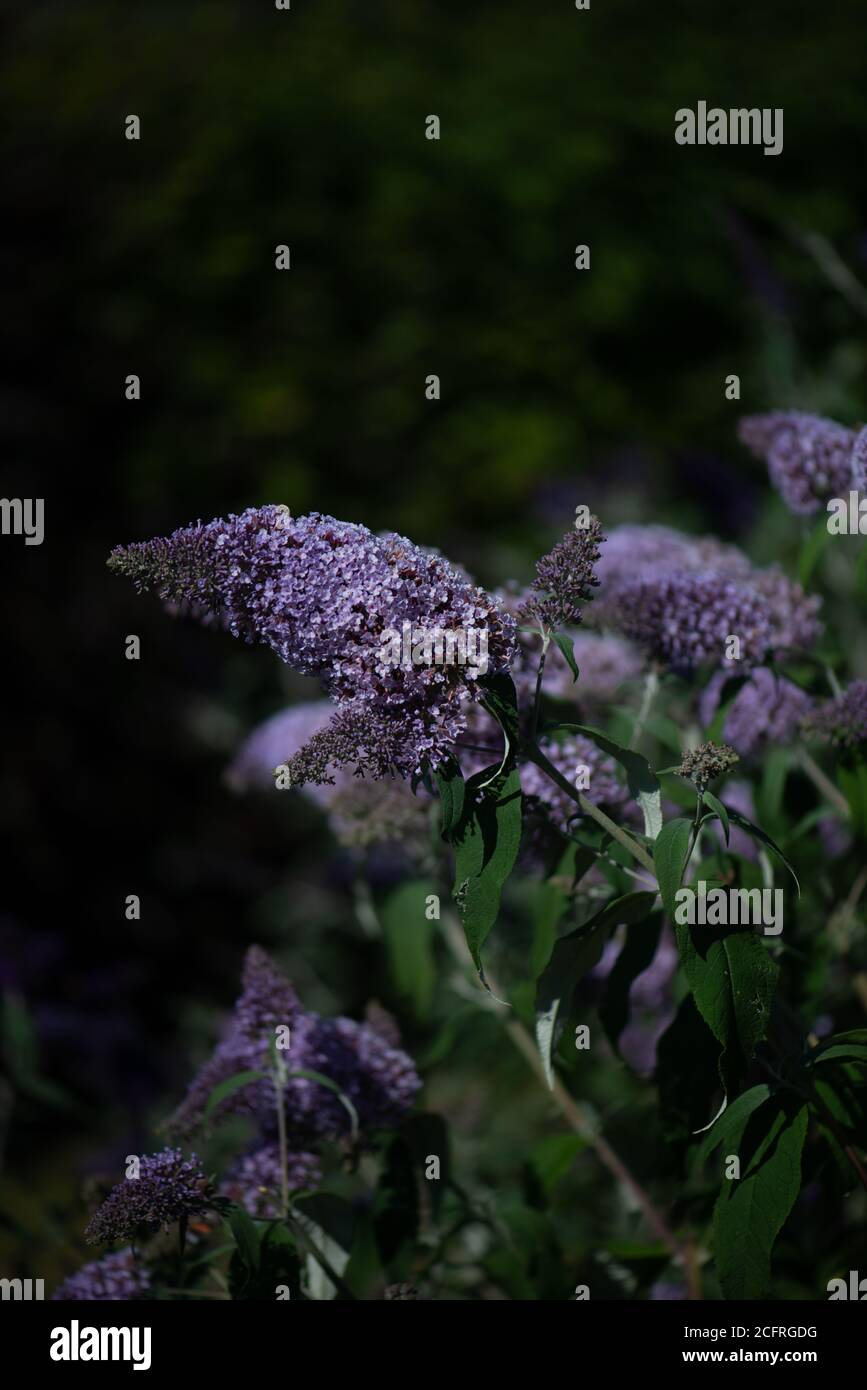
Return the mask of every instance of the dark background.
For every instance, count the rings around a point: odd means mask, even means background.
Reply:
[[[402,532],[463,562],[486,584],[529,577],[534,559],[586,500],[606,523],[659,520],[741,541],[757,559],[796,553],[803,534],[733,437],[738,413],[794,405],[856,422],[863,402],[867,265],[865,7],[603,2],[580,14],[568,3],[295,0],[289,13],[263,1],[139,5],[83,3],[6,6],[0,132],[3,158],[3,496],[44,496],[47,537],[40,548],[2,537],[6,714],[0,791],[5,867],[0,941],[9,1057],[30,1038],[36,1091],[1,1090],[6,1168],[1,1205],[5,1261],[49,1277],[70,1266],[82,1177],[151,1138],[236,984],[242,951],[251,939],[280,948],[312,1007],[357,1014],[372,993],[389,1001],[375,949],[350,918],[350,869],[305,803],[234,798],[221,775],[242,734],[290,695],[309,695],[268,653],[170,619],[104,569],[110,547],[270,500]],[[711,105],[785,108],[784,153],[773,159],[756,148],[681,148],[674,143],[674,111],[704,99]],[[741,375],[741,404],[724,400],[724,378]],[[141,375],[142,401],[124,400],[124,377]],[[591,245],[591,271],[574,270],[574,246]],[[274,270],[274,247],[291,246],[292,271]],[[140,143],[123,138],[128,113],[142,118]],[[141,636],[141,662],[123,658],[128,633]],[[426,401],[423,379],[437,372],[443,399]],[[441,141],[423,138],[427,114],[441,117]],[[141,921],[124,918],[128,893],[141,895]]]

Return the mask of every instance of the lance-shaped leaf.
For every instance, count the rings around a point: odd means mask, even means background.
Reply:
[[[656,895],[651,892],[634,892],[613,900],[573,932],[556,942],[548,965],[537,983],[536,1000],[536,1038],[549,1087],[553,1087],[553,1055],[562,1029],[564,1009],[580,979],[598,963],[609,931],[619,925],[643,921],[650,913]]]
[[[729,1137],[731,1152],[739,1157],[741,1178],[725,1179],[714,1210],[713,1243],[717,1274],[725,1298],[731,1300],[761,1299],[766,1291],[770,1274],[770,1257],[775,1241],[796,1200],[801,1185],[801,1157],[807,1131],[808,1107],[795,1101],[792,1105],[762,1104],[745,1118],[740,1133]]]
[[[598,1011],[609,1040],[614,1048],[619,1051],[619,1038],[629,1019],[629,997],[633,983],[651,964],[658,948],[663,922],[662,913],[656,912],[647,921],[629,926],[623,946],[606,981],[604,992]]]
[[[732,930],[677,923],[676,930],[679,952],[689,986],[701,1015],[722,1047],[719,1065],[722,1082],[727,1094],[741,1077],[757,1046],[766,1037],[771,1011],[771,1005],[779,973],[778,968],[757,936],[748,930]]]
[[[486,769],[469,780],[464,814],[453,835],[455,850],[455,876],[453,892],[473,960],[483,979],[481,948],[498,916],[502,888],[514,865],[520,843],[522,820],[522,794],[519,773],[514,767],[509,770]]]

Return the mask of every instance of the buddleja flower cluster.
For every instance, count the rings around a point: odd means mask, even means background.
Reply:
[[[57,1287],[51,1298],[56,1301],[131,1301],[147,1297],[151,1290],[151,1278],[147,1267],[136,1257],[130,1248],[110,1253],[85,1265]]]
[[[863,752],[867,747],[867,680],[858,680],[851,683],[843,693],[810,713],[805,720],[805,732],[823,738],[845,752]]]
[[[186,1159],[180,1150],[167,1148],[160,1153],[141,1157],[139,1176],[127,1178],[115,1187],[89,1223],[84,1236],[88,1243],[112,1243],[168,1227],[180,1219],[205,1213],[209,1210],[215,1192],[195,1155]]]
[[[224,624],[237,637],[266,644],[286,663],[302,674],[317,676],[338,707],[331,724],[287,764],[294,781],[327,781],[335,766],[348,765],[380,777],[395,769],[406,776],[443,759],[466,725],[464,702],[479,698],[478,670],[466,664],[395,662],[388,655],[387,635],[410,631],[475,632],[485,635],[487,672],[507,669],[514,645],[514,624],[491,596],[466,581],[444,559],[397,535],[375,536],[365,528],[315,513],[294,519],[284,507],[269,505],[235,516],[181,529],[168,538],[117,548],[108,560],[111,569],[132,579],[139,589],[154,588],[163,599]]]
[[[276,1130],[278,1093],[273,1075],[274,1047],[278,1028],[289,1027],[289,1047],[282,1054],[290,1071],[280,1096],[288,1134],[296,1145],[346,1136],[351,1126],[348,1111],[334,1092],[308,1077],[292,1076],[295,1071],[317,1071],[337,1086],[354,1107],[362,1132],[395,1123],[410,1107],[421,1083],[409,1057],[386,1041],[374,1027],[345,1018],[326,1019],[303,1009],[289,981],[260,947],[250,947],[245,960],[242,993],[235,1007],[227,1034],[193,1082],[186,1097],[170,1121],[172,1132],[186,1135],[202,1127],[213,1090],[221,1082],[248,1070],[262,1075],[220,1101],[207,1116],[213,1124],[233,1113],[253,1117],[270,1143]]]
[[[739,436],[754,454],[767,462],[770,479],[792,512],[803,515],[815,513],[829,498],[846,496],[850,489],[867,490],[867,431],[849,429],[829,419],[791,410],[746,417],[739,424]]]
[[[176,1134],[187,1134],[240,1114],[254,1121],[256,1133],[249,1147],[229,1168],[219,1186],[207,1176],[195,1154],[186,1156],[176,1147],[141,1158],[138,1177],[128,1177],[114,1187],[90,1221],[85,1234],[88,1243],[139,1242],[179,1221],[209,1220],[231,1200],[245,1207],[253,1217],[279,1218],[284,1180],[289,1193],[317,1187],[322,1178],[319,1148],[324,1141],[343,1141],[351,1131],[358,1146],[369,1143],[374,1131],[396,1125],[412,1105],[422,1083],[409,1057],[401,1050],[395,1022],[381,1009],[373,1009],[365,1024],[345,1018],[326,1019],[303,1009],[289,981],[261,948],[253,946],[246,955],[242,990],[223,1040],[197,1076],[167,1127]],[[132,1299],[147,1296],[152,1283],[148,1268],[127,1249],[86,1265],[57,1288],[55,1299]],[[214,1087],[246,1071],[254,1077],[213,1104]],[[286,1050],[275,1049],[277,1033],[288,1030]],[[286,1137],[285,1151],[280,1142],[281,1127]]]
[[[550,629],[568,628],[580,624],[584,605],[593,598],[593,589],[597,586],[596,567],[600,557],[600,545],[604,540],[598,519],[591,516],[586,527],[578,527],[565,535],[536,565],[537,574],[524,605],[525,615]]]
[[[633,639],[655,663],[688,677],[704,666],[725,666],[741,669],[760,664],[767,656],[790,648],[809,648],[820,633],[817,598],[809,597],[777,567],[757,570],[740,550],[709,537],[693,538],[663,526],[623,526],[612,531],[597,568],[601,593],[593,619]],[[727,648],[731,636],[739,638],[739,655],[730,657]]]

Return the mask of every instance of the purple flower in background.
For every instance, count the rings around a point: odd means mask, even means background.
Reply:
[[[691,537],[662,526],[623,526],[611,532],[599,566],[600,599],[595,616],[601,626],[610,626],[641,644],[649,656],[681,674],[689,675],[698,664],[724,662],[725,638],[732,634],[742,639],[741,661],[748,665],[762,659],[766,652],[792,647],[808,647],[822,631],[817,614],[822,600],[808,596],[776,566],[757,570],[739,549],[711,537]]]
[[[361,1130],[393,1123],[410,1107],[421,1083],[411,1061],[401,1049],[391,1046],[374,1027],[344,1018],[328,1020],[302,1009],[289,982],[260,947],[250,947],[245,962],[242,994],[235,1007],[227,1034],[194,1080],[184,1101],[170,1121],[171,1130],[184,1135],[200,1127],[214,1086],[234,1075],[250,1070],[266,1073],[230,1094],[211,1111],[215,1121],[237,1112],[254,1118],[265,1132],[276,1126],[277,1092],[272,1074],[272,1051],[278,1025],[289,1027],[288,1046],[280,1054],[289,1071],[318,1071],[341,1089],[356,1112]],[[338,1096],[314,1079],[289,1075],[282,1090],[288,1133],[298,1142],[343,1136],[350,1128],[349,1112]]]
[[[577,735],[558,742],[542,739],[539,746],[552,764],[578,789],[580,769],[587,769],[580,779],[581,787],[596,804],[609,812],[622,812],[630,798],[627,788],[618,780],[614,763],[588,739]],[[533,763],[525,763],[520,770],[522,789],[525,797],[534,799],[554,826],[565,833],[581,812],[579,806]]]
[[[852,484],[855,489],[861,492],[867,492],[867,426],[858,433],[853,446],[852,459]]]
[[[305,782],[299,791],[323,810],[337,842],[348,850],[364,851],[377,844],[398,847],[410,863],[421,863],[429,852],[429,817],[432,800],[421,785],[414,794],[408,780],[390,775],[379,779],[355,776],[346,770],[337,770],[329,783]],[[281,763],[289,763],[330,721],[334,709],[326,700],[290,706],[258,726],[244,743],[227,772],[227,782],[236,791],[275,789],[274,772]]]
[[[544,695],[552,699],[574,703],[603,704],[614,700],[623,684],[641,675],[645,665],[641,651],[627,639],[614,634],[603,634],[581,630],[574,632],[566,628],[564,634],[573,642],[573,652],[581,674],[577,683],[565,658],[557,645],[551,642],[547,650],[542,689]],[[533,700],[542,644],[539,632],[519,628],[516,649],[511,668],[520,707],[528,707]],[[527,590],[517,594],[502,589],[497,594],[506,610],[518,618],[530,595]]]
[[[221,1194],[240,1204],[254,1217],[274,1220],[281,1216],[282,1167],[279,1143],[265,1142],[244,1155],[230,1168],[220,1189]],[[318,1158],[315,1154],[306,1152],[289,1152],[287,1164],[288,1188],[290,1192],[317,1187],[322,1175]]]
[[[366,528],[315,513],[294,519],[285,508],[271,505],[177,531],[171,537],[115,549],[108,566],[132,579],[139,589],[154,587],[163,599],[208,613],[236,636],[268,645],[285,662],[303,674],[317,676],[339,707],[329,727],[314,735],[306,760],[302,751],[292,761],[293,780],[327,781],[330,767],[348,764],[380,776],[393,767],[407,776],[427,761],[440,762],[465,727],[464,702],[480,697],[479,673],[507,669],[514,645],[514,622],[485,591],[467,582],[440,557],[397,535],[375,536]],[[448,633],[463,635],[465,661],[422,649],[416,661],[415,640]],[[411,635],[412,655],[395,660],[395,648],[402,654],[404,633]]]
[[[619,1051],[630,1067],[639,1075],[648,1076],[655,1070],[657,1042],[670,1024],[675,1014],[672,983],[678,967],[678,952],[670,932],[666,927],[650,966],[633,980],[629,994],[630,1017],[618,1040]],[[598,964],[591,973],[594,979],[605,980],[611,972],[623,946],[622,938],[608,940]]]
[[[183,1217],[204,1213],[211,1207],[214,1191],[196,1156],[185,1158],[181,1151],[167,1148],[162,1152],[141,1158],[139,1176],[126,1178],[114,1188],[93,1217],[84,1235],[88,1243],[108,1243],[134,1237],[140,1229],[154,1230],[171,1225]]]
[[[125,1249],[102,1257],[85,1265],[61,1284],[52,1295],[52,1301],[115,1301],[134,1300],[146,1297],[151,1288],[150,1277],[146,1269],[137,1263],[132,1250]]]
[[[858,433],[829,419],[797,411],[790,411],[743,417],[738,426],[739,439],[757,456],[766,460],[771,481],[791,511],[801,515],[813,514],[828,498],[845,495],[855,484],[853,476],[853,453]]]
[[[525,604],[525,612],[529,621],[538,620],[548,628],[559,629],[577,626],[581,622],[583,606],[593,598],[593,589],[597,586],[596,567],[600,557],[600,545],[604,540],[598,518],[591,517],[586,527],[576,527],[565,535],[536,565],[537,575],[532,585],[532,592]]]
[[[850,828],[845,822],[832,815],[823,816],[818,822],[817,828],[823,856],[829,860],[839,859],[849,852],[854,842],[854,837]]]
[[[618,629],[643,647],[649,656],[679,674],[687,676],[704,664],[718,665],[725,661],[727,639],[733,635],[740,639],[742,665],[759,662],[771,643],[771,630],[766,606],[752,589],[717,572],[695,573],[676,571],[657,579],[637,579],[622,589],[615,609]]]
[[[739,690],[726,714],[722,731],[723,739],[743,757],[755,756],[770,744],[785,744],[791,742],[799,732],[801,722],[812,707],[812,699],[797,686],[766,668],[760,667],[751,672],[747,681]],[[722,698],[724,686],[731,677],[728,672],[722,671],[714,675],[700,698],[700,717],[705,725],[710,723]]]
[[[810,713],[804,721],[804,731],[809,735],[817,736],[826,740],[842,750],[849,752],[862,749],[867,742],[867,680],[856,680],[839,696],[826,702]]]

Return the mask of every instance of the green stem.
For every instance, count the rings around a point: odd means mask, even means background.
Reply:
[[[802,748],[798,752],[798,757],[802,769],[826,799],[847,819],[851,819],[851,810],[848,802],[844,796],[818,765],[806,749]]]
[[[550,633],[542,629],[542,648],[537,673],[531,718],[530,735],[530,742],[535,746],[537,739],[537,734],[541,702],[542,685],[548,647],[550,642]]]
[[[281,1196],[281,1214],[283,1218],[287,1217],[289,1209],[288,1162],[288,1148],[284,1099],[285,1073],[285,1065],[279,1057],[275,1062],[274,1075],[274,1082],[277,1099],[276,1105],[280,1156]]]
[[[641,844],[612,820],[597,806],[572,785],[566,777],[552,764],[535,744],[529,742],[524,749],[526,756],[540,768],[567,795],[579,806],[583,813],[594,820],[656,879],[655,870],[652,858]]]
[[[641,737],[653,703],[659,684],[659,674],[656,666],[652,665],[646,675],[644,684],[641,704],[629,744],[629,749],[635,749]]]

